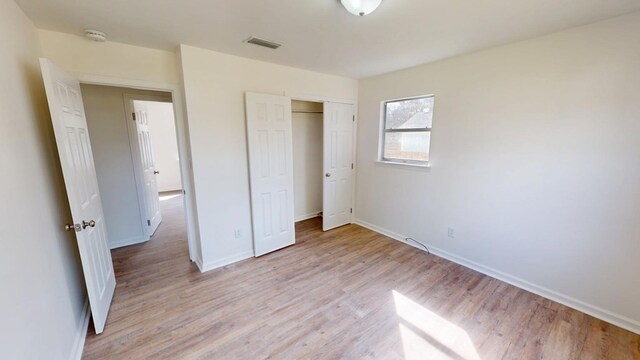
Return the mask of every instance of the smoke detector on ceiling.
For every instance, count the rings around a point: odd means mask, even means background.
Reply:
[[[83,32],[85,32],[85,36],[89,39],[93,41],[100,42],[105,42],[106,40],[106,35],[104,32],[96,30],[91,29],[87,29]]]

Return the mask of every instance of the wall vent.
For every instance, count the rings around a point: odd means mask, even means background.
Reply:
[[[281,44],[251,36],[244,42],[268,48],[272,49],[276,49],[283,45],[281,45]]]

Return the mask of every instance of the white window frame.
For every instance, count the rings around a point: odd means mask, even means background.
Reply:
[[[400,165],[427,168],[431,166],[429,161],[414,160],[390,158],[386,158],[384,155],[385,151],[385,137],[387,133],[418,132],[431,132],[432,128],[420,128],[398,129],[386,129],[386,113],[387,115],[386,107],[388,103],[426,98],[434,98],[433,107],[435,107],[435,94],[424,95],[400,98],[381,101],[380,106],[380,123],[379,136],[378,163]],[[431,147],[429,143],[429,151]]]

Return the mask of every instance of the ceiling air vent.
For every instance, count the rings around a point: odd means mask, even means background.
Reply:
[[[283,45],[274,42],[258,38],[251,36],[244,42],[272,49],[276,49]]]

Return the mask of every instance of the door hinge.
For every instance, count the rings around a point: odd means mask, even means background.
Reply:
[[[148,227],[149,226],[151,226],[151,224],[150,220],[147,220]]]
[[[354,169],[354,165],[352,162],[351,167],[352,171]]]
[[[350,213],[353,213],[353,208],[351,208],[350,211]]]
[[[133,121],[136,121],[136,116],[135,112],[132,112],[132,117]]]
[[[355,123],[355,115],[353,115],[353,120]]]

